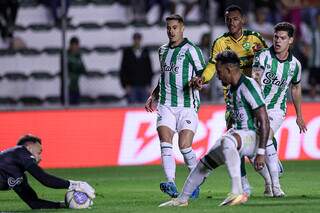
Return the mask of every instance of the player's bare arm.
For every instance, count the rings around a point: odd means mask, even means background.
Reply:
[[[263,168],[265,164],[265,149],[268,139],[269,135],[270,127],[269,121],[265,106],[258,107],[260,108],[254,110],[254,114],[258,122],[259,141],[257,153],[254,164],[256,170],[259,170]]]
[[[302,97],[301,92],[301,84],[299,83],[297,84],[292,84],[291,88],[291,92],[292,98],[296,113],[297,117],[296,122],[300,130],[300,133],[303,133],[307,131],[307,129],[302,115],[301,106],[301,101]]]
[[[256,81],[261,87],[261,74],[263,71],[262,69],[257,67],[253,67],[252,70],[252,78],[256,80]]]
[[[159,98],[159,83],[152,92],[148,99],[147,100],[145,106],[145,110],[148,112],[152,112],[156,110],[156,103]]]

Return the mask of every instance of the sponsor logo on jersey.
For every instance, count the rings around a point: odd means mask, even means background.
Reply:
[[[180,69],[175,65],[177,64],[172,63],[169,65],[168,65],[164,62],[162,62],[161,65],[161,71],[162,73],[166,72],[170,72],[171,73],[176,74],[178,73],[178,69]]]
[[[243,50],[249,51],[251,47],[251,44],[248,42],[244,42],[242,45],[242,47],[245,49]]]
[[[235,110],[232,112],[232,116],[235,121],[243,121],[245,116],[244,116],[243,112],[242,114],[239,110]]]
[[[271,72],[266,72],[266,77],[267,78],[263,79],[263,84],[267,85],[272,84],[277,86],[283,89],[283,87],[284,89],[286,85],[286,81],[285,79],[279,80],[276,74],[275,74]]]
[[[19,177],[15,179],[16,178],[10,177],[9,176],[7,183],[8,181],[8,185],[10,188],[14,188],[16,185],[20,185],[22,183],[23,179],[23,177]]]

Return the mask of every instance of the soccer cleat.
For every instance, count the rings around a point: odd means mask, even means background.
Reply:
[[[197,187],[193,192],[190,197],[192,199],[197,199],[199,196],[200,191],[200,187]]]
[[[285,194],[282,190],[280,186],[279,187],[275,186],[272,188],[273,193],[273,197],[284,197],[285,195]]]
[[[163,182],[161,183],[160,184],[160,190],[165,193],[169,195],[170,197],[174,198],[178,197],[179,194],[176,186],[174,182]]]
[[[268,184],[266,185],[265,186],[264,196],[266,197],[273,197],[273,195],[272,186]]]
[[[221,203],[220,204],[219,206],[228,206],[239,205],[244,203],[247,202],[248,198],[248,197],[245,193],[241,194],[237,194],[229,193],[228,197]]]
[[[242,178],[241,176],[241,182],[243,191],[249,198],[251,194],[251,187],[248,181],[247,176],[243,176]]]
[[[178,198],[174,198],[169,201],[163,203],[158,206],[159,207],[181,207],[188,206],[188,201],[184,202],[180,201]]]

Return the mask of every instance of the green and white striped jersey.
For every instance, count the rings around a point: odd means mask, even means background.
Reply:
[[[234,128],[236,129],[253,130],[257,129],[255,127],[254,110],[265,105],[261,89],[257,82],[253,79],[242,74],[237,85],[230,88],[231,95],[233,103],[232,114],[234,121]]]
[[[198,110],[200,103],[199,91],[193,89],[188,86],[188,82],[192,79],[191,78],[197,75],[201,75],[205,67],[205,62],[200,48],[185,38],[183,42],[179,46],[172,48],[167,43],[159,48],[159,57],[161,68],[161,74],[159,82],[159,103],[163,105],[174,107],[192,107]]]
[[[299,61],[289,52],[288,58],[286,60],[282,61],[277,58],[274,51],[273,46],[268,49],[265,49],[257,53],[256,54],[254,60],[253,67],[259,67],[264,72],[261,75],[261,85],[266,104],[267,109],[279,109],[286,113],[287,92],[290,84],[298,84],[301,79],[301,65]]]

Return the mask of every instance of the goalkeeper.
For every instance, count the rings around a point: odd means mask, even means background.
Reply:
[[[40,199],[28,183],[27,177],[25,173],[27,171],[42,184],[48,187],[58,189],[64,189],[75,190],[84,192],[93,199],[95,196],[95,191],[87,182],[66,180],[54,176],[47,173],[37,165],[41,160],[42,146],[41,139],[35,136],[28,134],[20,138],[17,143],[17,146],[10,148],[0,152],[0,190],[6,190],[13,189],[24,202],[32,209],[47,209],[66,208],[66,204],[63,202],[56,202]]]

